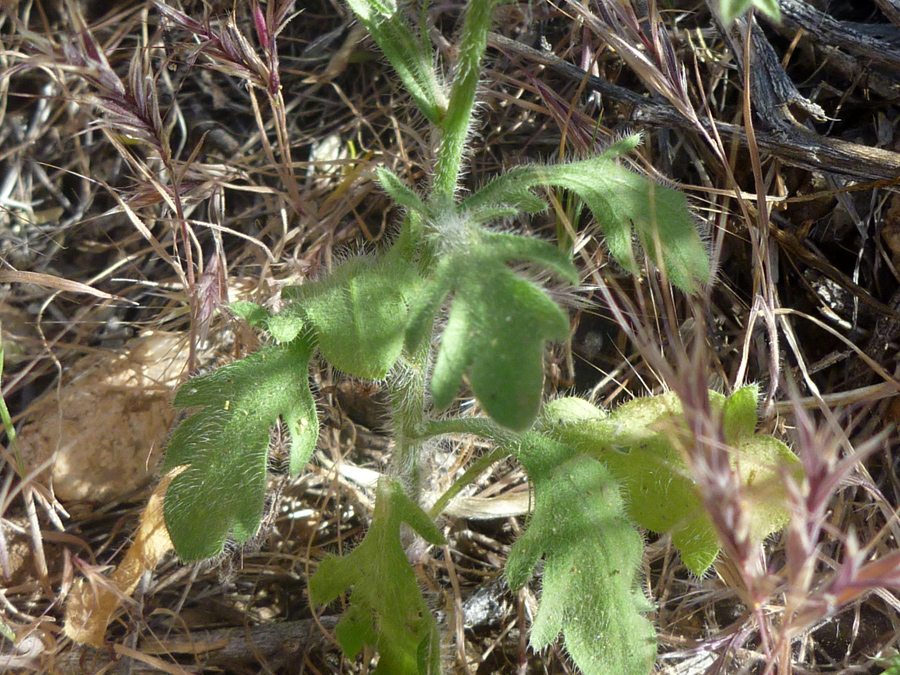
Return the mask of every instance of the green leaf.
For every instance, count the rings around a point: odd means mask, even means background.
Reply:
[[[682,415],[682,406],[676,395],[670,393],[659,396],[637,399],[621,406],[608,415],[560,399],[547,405],[536,428],[556,439],[603,462],[623,486],[629,515],[640,525],[655,532],[669,532],[687,567],[696,574],[703,575],[718,555],[720,548],[715,530],[697,494],[695,482],[671,438],[686,428]],[[721,414],[725,437],[732,446],[731,463],[745,489],[751,511],[751,535],[759,541],[784,527],[788,520],[783,493],[782,473],[786,470],[796,472],[800,470],[799,461],[786,445],[772,437],[755,433],[757,396],[755,387],[745,387],[728,398],[710,391],[710,401],[714,412]]]
[[[491,233],[474,226],[465,228],[439,264],[435,278],[412,313],[407,343],[419,344],[440,304],[449,292],[453,294],[447,324],[443,332],[431,382],[434,405],[441,410],[452,403],[464,374],[468,370],[473,392],[490,416],[502,425],[519,430],[529,427],[540,407],[543,376],[543,353],[546,340],[564,340],[568,335],[568,320],[564,311],[537,285],[512,271],[505,263],[517,260],[527,260],[549,268],[570,281],[577,281],[577,274],[568,256],[547,243],[512,235]]]
[[[436,623],[424,599],[401,542],[401,525],[405,522],[433,545],[442,545],[445,541],[440,531],[422,510],[407,497],[400,483],[382,479],[379,483],[373,521],[365,538],[353,552],[343,557],[327,556],[309,581],[310,602],[315,606],[327,604],[353,586],[349,608],[334,631],[348,658],[355,658],[364,645],[371,645],[379,651],[378,673],[386,675],[438,675],[441,671],[440,637]]]
[[[293,341],[305,331],[307,327],[305,319],[305,313],[301,305],[295,301],[303,296],[307,286],[294,286],[282,289],[282,299],[292,301],[277,314],[270,316],[266,322],[265,328],[273,338],[282,343],[287,343]]]
[[[535,433],[527,433],[517,454],[534,482],[535,506],[528,528],[512,547],[506,567],[506,574],[511,590],[516,591],[524,585],[540,557],[544,556],[543,588],[538,612],[530,636],[531,648],[540,650],[552,643],[563,632],[566,650],[584,675],[648,675],[655,661],[656,646],[654,626],[642,613],[652,609],[637,583],[644,542],[624,515],[624,506],[618,483],[601,463]]]
[[[291,339],[305,326],[309,327],[321,352],[332,366],[357,377],[377,380],[385,377],[402,352],[406,328],[409,302],[418,294],[422,281],[412,265],[391,251],[378,259],[354,258],[344,263],[323,280],[304,285],[293,291],[295,299],[293,304],[268,321],[269,330],[278,340]]]
[[[470,210],[466,212],[466,218],[474,224],[485,224],[501,220],[514,218],[519,215],[522,209],[506,205],[495,205],[487,205],[476,210]],[[546,206],[544,202],[538,199],[539,205],[538,212],[544,210]]]
[[[427,210],[424,203],[418,195],[395,174],[382,166],[376,169],[376,174],[383,189],[390,195],[394,202],[410,210],[423,215],[427,215]]]
[[[433,59],[428,41],[415,33],[404,17],[395,0],[347,0],[348,4],[383,52],[417,105],[428,120],[435,124],[439,123],[445,112],[447,104],[446,96],[442,90],[432,63]]]
[[[453,400],[464,372],[469,368],[472,390],[487,412],[500,424],[515,429],[526,429],[536,415],[540,404],[543,375],[543,358],[544,344],[548,339],[565,340],[568,330],[567,316],[541,289],[504,268],[483,269],[478,279],[459,279],[447,326],[443,332],[432,380],[432,390],[435,404],[439,409],[447,407]]]
[[[482,213],[490,214],[493,210],[503,207],[511,208],[518,212],[530,214],[540,213],[548,208],[547,201],[531,192],[534,187],[542,184],[539,180],[535,180],[532,175],[536,170],[541,171],[545,167],[532,167],[516,167],[494,178],[476,192],[465,199],[460,205],[461,210],[472,214],[474,222],[485,222],[486,218]]]
[[[728,25],[736,18],[743,14],[752,7],[756,8],[775,22],[781,22],[780,10],[777,0],[719,0],[718,4],[720,13],[724,24]]]
[[[884,669],[879,675],[900,675],[900,656],[894,655],[889,658],[885,658],[873,659],[873,662]]]
[[[638,132],[617,140],[603,150],[599,156],[600,159],[609,160],[613,160],[635,150],[643,141],[643,134]]]
[[[664,265],[669,279],[677,286],[688,292],[697,291],[697,284],[709,281],[710,262],[684,195],[677,190],[658,184],[617,164],[613,158],[637,144],[639,137],[633,136],[617,144],[598,157],[563,165],[516,167],[497,178],[462,202],[461,208],[477,213],[503,204],[529,212],[541,211],[546,205],[530,192],[532,188],[543,185],[564,188],[575,192],[591,210],[605,236],[610,253],[618,263],[633,273],[638,273],[633,247],[635,236],[655,265]],[[658,250],[662,252],[662,261],[657,254]]]
[[[452,271],[452,262],[446,258],[437,264],[435,279],[426,283],[418,298],[413,302],[410,310],[405,339],[406,348],[411,353],[418,351],[426,340],[430,338],[435,316],[444,300],[450,291],[455,280]]]
[[[260,329],[265,329],[268,321],[272,316],[270,312],[258,304],[250,302],[239,301],[230,304],[229,308],[231,312],[247,321],[250,325]]]
[[[16,644],[17,640],[16,635],[12,628],[4,621],[0,620],[0,635],[1,635],[13,644]],[[0,362],[2,362],[1,358]]]
[[[726,442],[736,444],[749,439],[755,434],[758,418],[759,386],[754,384],[743,387],[732,393],[724,403],[722,418],[723,429]]]
[[[579,275],[572,262],[570,255],[561,251],[556,247],[536,238],[504,233],[500,233],[483,230],[478,234],[485,251],[492,257],[503,262],[522,261],[530,261],[550,270],[559,278],[574,285],[579,282]]]
[[[560,397],[550,401],[544,406],[540,418],[535,426],[535,431],[546,432],[552,434],[556,428],[566,425],[577,424],[586,420],[603,419],[608,416],[608,412],[599,408],[582,398],[578,397]]]
[[[639,525],[655,532],[670,532],[687,568],[700,575],[712,564],[719,551],[718,539],[697,495],[694,482],[677,449],[660,429],[660,425],[681,412],[680,402],[673,393],[661,396],[637,399],[621,406],[610,414],[591,416],[586,408],[581,412],[582,420],[576,418],[573,404],[562,398],[551,402],[542,416],[542,426],[550,436],[603,462],[622,484],[626,495],[628,514]],[[546,430],[547,421],[562,417],[557,411],[565,404],[569,410],[568,421]]]
[[[267,455],[270,428],[281,417],[288,427],[291,437],[290,470],[295,475],[305,466],[316,445],[318,425],[315,407],[308,380],[308,362],[312,346],[302,339],[286,345],[266,347],[249,356],[182,385],[173,403],[177,409],[202,408],[181,422],[171,437],[163,466],[164,472],[183,465],[185,469],[174,478],[167,491],[164,504],[165,522],[177,554],[184,560],[206,559],[220,554],[230,530],[238,544],[256,535],[264,511]]]

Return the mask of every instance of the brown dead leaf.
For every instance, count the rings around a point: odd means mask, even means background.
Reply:
[[[154,569],[164,555],[173,548],[163,519],[163,503],[166,491],[172,479],[182,469],[177,469],[163,478],[149,499],[140,519],[140,525],[122,563],[109,577],[109,584],[86,583],[85,579],[75,580],[66,605],[64,632],[72,640],[98,647],[102,646],[108,623],[124,599],[132,594],[144,572]]]

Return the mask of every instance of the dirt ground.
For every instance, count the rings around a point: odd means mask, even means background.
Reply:
[[[261,338],[224,308],[237,299],[276,307],[281,287],[314,277],[354,251],[376,250],[391,238],[401,215],[373,181],[379,165],[422,184],[431,142],[386,62],[338,0],[300,1],[277,44],[280,99],[269,97],[235,54],[208,56],[209,36],[235,35],[236,51],[270,57],[256,41],[249,3],[166,0],[198,24],[195,33],[166,20],[150,0],[11,0],[0,7],[0,316],[3,351],[2,393],[18,435],[5,437],[0,495],[0,669],[59,673],[131,672],[325,673],[368,672],[369,662],[343,659],[332,635],[339,607],[314,617],[307,600],[307,578],[327,552],[346,551],[362,538],[373,504],[375,479],[391,457],[383,391],[320,366],[313,371],[322,431],[315,461],[294,481],[280,469],[281,436],[272,434],[271,505],[257,540],[205,565],[185,565],[167,554],[117,603],[99,649],[76,643],[62,631],[66,608],[77,588],[102,589],[111,566],[120,566],[151,492],[175,413],[169,402],[191,368],[204,372],[258,348]],[[896,355],[900,333],[900,5],[896,0],[812,2],[782,0],[782,25],[758,18],[748,49],[746,21],[724,31],[703,2],[669,1],[648,21],[647,3],[633,3],[646,37],[630,60],[610,39],[634,39],[620,25],[611,37],[566,4],[531,0],[497,9],[467,180],[471,188],[511,165],[592,154],[630,130],[646,133],[634,166],[687,192],[719,265],[705,316],[697,317],[679,294],[670,308],[645,279],[635,281],[607,260],[589,213],[570,213],[559,194],[553,210],[516,226],[552,239],[565,218],[584,236],[582,263],[640,307],[643,334],[666,355],[673,335],[706,337],[712,387],[727,392],[738,382],[758,382],[766,396],[761,430],[836,460],[864,450],[829,497],[809,588],[827,588],[854,538],[870,562],[897,551],[900,490],[894,453],[899,408]],[[527,521],[530,495],[522,470],[511,462],[495,465],[442,522],[450,544],[422,558],[416,570],[445,631],[448,673],[573,673],[562,648],[532,654],[525,639],[541,584],[510,594],[501,573],[510,546]],[[765,606],[748,608],[736,565],[725,555],[702,580],[686,571],[667,537],[648,534],[644,565],[658,631],[661,673],[767,673],[765,624],[776,634],[791,587],[775,585]],[[567,344],[554,346],[547,363],[547,395],[574,389],[609,407],[667,386],[590,286]],[[794,673],[896,673],[900,601],[895,570],[794,637],[790,650]],[[440,62],[450,65],[463,2],[430,3],[429,19]],[[439,493],[482,448],[463,439],[434,450],[433,489]],[[767,540],[761,559],[776,581],[790,540],[785,534]],[[666,32],[675,48],[669,54],[654,44],[652,27]]]

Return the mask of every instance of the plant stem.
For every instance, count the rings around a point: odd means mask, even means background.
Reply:
[[[417,430],[416,437],[422,439],[452,433],[476,435],[489,440],[496,445],[512,449],[519,445],[520,435],[499,425],[488,417],[470,417],[439,420],[430,420],[422,424]]]
[[[519,435],[500,426],[488,417],[478,417],[474,418],[460,418],[422,421],[414,432],[413,439],[420,441],[437,436],[451,433],[475,435],[491,441],[497,447],[474,462],[435,503],[429,511],[429,516],[433,519],[437,518],[450,501],[492,464],[509,455],[519,442]]]
[[[489,467],[510,454],[503,448],[497,448],[483,455],[471,465],[440,497],[429,510],[428,515],[434,520],[440,515],[452,499],[456,497],[463,489],[469,485]]]
[[[421,475],[420,456],[424,438],[415,432],[425,424],[425,395],[428,349],[426,341],[415,353],[403,359],[401,367],[387,382],[393,417],[395,448],[392,460],[392,473],[401,481],[412,501],[418,504],[421,492]]]
[[[496,0],[469,0],[460,39],[459,55],[453,80],[449,103],[446,115],[440,124],[443,134],[438,148],[434,174],[434,182],[430,201],[431,205],[445,208],[452,203],[460,175],[475,97],[480,77],[482,60]]]

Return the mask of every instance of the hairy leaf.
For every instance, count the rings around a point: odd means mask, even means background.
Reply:
[[[562,340],[567,337],[568,323],[565,313],[537,286],[502,267],[482,268],[478,278],[459,278],[447,325],[444,330],[432,380],[432,389],[435,405],[442,409],[452,402],[464,372],[469,368],[472,390],[487,412],[499,423],[514,429],[525,429],[536,416],[540,404],[543,376],[543,352],[547,339]]]
[[[229,304],[229,310],[237,316],[243,318],[251,325],[257,328],[264,329],[267,327],[267,323],[271,316],[270,312],[258,304],[250,302],[240,301]]]
[[[294,299],[291,305],[268,321],[269,330],[276,339],[291,339],[305,327],[310,329],[321,352],[332,366],[357,377],[372,379],[383,379],[402,353],[406,328],[409,302],[416,295],[422,283],[413,266],[392,250],[378,259],[356,258],[348,261],[323,280],[295,288],[291,293]]]
[[[436,275],[434,279],[426,283],[418,298],[413,302],[410,311],[405,338],[405,343],[408,351],[414,352],[421,348],[426,339],[430,338],[435,316],[452,287],[455,280],[452,270],[452,261],[445,258],[436,267]]]
[[[644,542],[624,514],[624,506],[618,483],[601,463],[536,433],[527,433],[517,455],[534,483],[535,508],[527,530],[512,546],[505,571],[511,589],[515,591],[523,586],[541,556],[545,559],[540,607],[531,632],[530,643],[533,649],[543,649],[563,634],[566,650],[584,675],[648,675],[656,661],[655,627],[641,614],[652,608],[637,584]]]
[[[425,36],[412,29],[395,0],[347,0],[351,9],[381,49],[417,105],[428,120],[436,124],[441,120],[447,105],[446,96],[439,85],[433,65],[430,44]]]
[[[540,213],[547,209],[548,205],[545,199],[536,195],[531,191],[536,187],[546,184],[541,179],[547,169],[554,168],[542,165],[516,167],[494,178],[462,202],[461,208],[467,211],[476,212],[483,208],[504,204],[526,213]],[[599,155],[586,161],[598,167],[602,167],[609,162],[639,146],[641,141],[641,134],[633,134],[612,145]]]
[[[236,542],[245,542],[257,533],[264,508],[266,483],[266,467],[270,428],[282,417],[291,435],[290,468],[292,474],[298,473],[308,461],[318,438],[318,425],[315,407],[308,380],[308,362],[312,347],[307,341],[299,340],[286,345],[265,347],[256,353],[182,385],[173,403],[177,409],[201,408],[180,424],[171,437],[163,467],[165,471],[181,466],[186,468],[174,478],[166,494],[164,506],[165,522],[177,554],[184,560],[206,559],[220,554],[230,530]]]
[[[697,291],[697,284],[707,282],[710,275],[710,262],[685,198],[681,192],[654,182],[617,164],[613,158],[638,144],[640,136],[632,136],[609,149],[598,157],[562,165],[516,167],[489,183],[462,203],[462,208],[476,213],[502,205],[511,206],[530,213],[541,210],[547,206],[530,191],[535,187],[543,185],[564,188],[575,192],[591,210],[605,236],[610,253],[618,263],[633,273],[638,271],[633,248],[635,236],[655,265],[664,267],[669,279],[680,288],[689,292]]]
[[[282,289],[282,299],[292,302],[284,307],[279,313],[269,316],[264,327],[273,338],[283,343],[291,342],[307,330],[304,310],[301,304],[293,301],[303,296],[306,286],[292,286]]]
[[[382,479],[379,483],[373,521],[365,538],[354,551],[343,557],[328,556],[321,563],[309,582],[310,600],[313,605],[327,605],[349,588],[353,588],[349,607],[334,631],[348,658],[355,658],[364,645],[374,646],[379,652],[378,673],[385,675],[438,675],[441,671],[440,638],[436,623],[423,597],[401,542],[401,525],[405,522],[432,544],[439,545],[445,543],[441,532],[421,509],[408,498],[399,482],[392,482]]]
[[[724,401],[722,411],[722,420],[724,436],[727,442],[735,445],[753,437],[758,421],[758,413],[759,391],[758,385],[749,385],[735,391]]]
[[[422,340],[440,304],[450,292],[452,297],[448,321],[443,333],[431,383],[434,404],[443,409],[453,401],[464,373],[468,371],[473,392],[488,413],[500,424],[515,429],[525,429],[534,419],[540,406],[543,372],[543,353],[546,340],[564,340],[568,334],[568,321],[565,313],[537,284],[512,271],[506,263],[514,260],[529,261],[548,268],[570,281],[577,282],[577,275],[568,256],[549,244],[512,235],[491,233],[470,225],[459,233],[459,239],[439,263],[435,278],[426,289],[413,311],[407,336],[408,343],[415,345]]]
[[[415,191],[409,187],[395,174],[387,169],[379,167],[375,169],[379,182],[384,190],[390,195],[394,202],[410,210],[423,215],[427,215],[427,209],[424,203]]]
[[[560,399],[547,405],[538,428],[550,436],[602,461],[623,485],[629,515],[641,526],[656,532],[669,532],[685,563],[692,572],[702,575],[713,562],[720,548],[714,528],[701,504],[694,481],[670,435],[684,429],[681,402],[672,393],[661,396],[637,399],[621,406],[609,414],[593,412],[582,402],[575,404],[568,399]],[[784,444],[772,437],[755,433],[758,390],[754,385],[738,390],[727,399],[720,394],[709,392],[713,410],[721,414],[725,439],[731,446],[731,466],[738,474],[749,498],[752,534],[759,540],[784,527],[789,517],[784,504],[781,475],[784,470],[799,471],[798,459]]]

